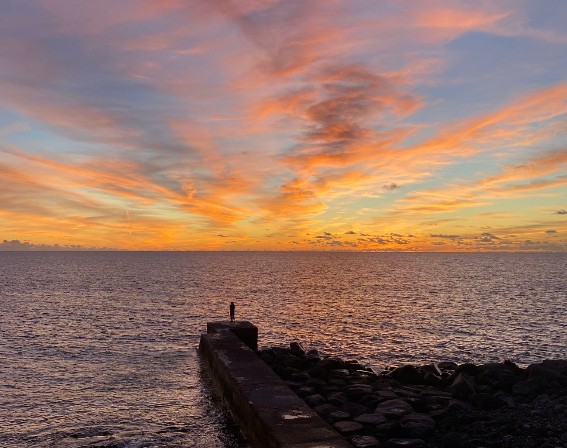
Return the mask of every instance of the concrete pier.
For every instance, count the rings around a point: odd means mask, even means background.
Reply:
[[[200,354],[207,364],[214,382],[251,445],[256,448],[353,448],[339,434],[300,399],[256,354],[258,332],[256,327],[249,322],[239,321],[234,323],[226,322],[214,322],[207,324],[207,334],[201,335],[200,346]]]

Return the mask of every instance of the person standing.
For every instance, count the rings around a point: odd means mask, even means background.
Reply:
[[[235,306],[234,302],[231,302],[230,305],[230,322],[234,322],[235,320]]]

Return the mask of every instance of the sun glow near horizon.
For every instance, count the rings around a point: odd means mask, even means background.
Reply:
[[[0,30],[0,229],[0,249],[63,247],[113,248],[125,250],[246,250],[567,251],[567,34],[564,29],[567,7],[563,1],[498,1],[356,2],[220,1],[201,2],[136,0],[79,2],[38,0],[26,2],[6,1],[0,7],[4,25]]]

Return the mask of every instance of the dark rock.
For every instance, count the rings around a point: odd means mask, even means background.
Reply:
[[[347,421],[340,421],[333,424],[334,428],[338,430],[340,433],[345,434],[349,434],[354,433],[362,429],[363,427],[361,424],[353,421],[345,420]]]
[[[319,364],[318,366],[324,369],[331,370],[336,369],[340,369],[344,368],[344,361],[339,358],[327,357],[329,358],[324,358]]]
[[[386,447],[391,448],[402,448],[400,447],[409,448],[426,448],[427,446],[424,440],[420,439],[404,438],[393,438],[386,441]]]
[[[286,367],[278,366],[276,370],[276,371],[281,377],[285,379],[289,379],[292,375],[300,372],[301,371],[293,367]]]
[[[404,388],[396,389],[395,392],[399,397],[406,398],[415,398],[419,397],[419,392],[421,391],[416,391],[411,389],[407,387]]]
[[[339,409],[337,407],[331,404],[327,403],[312,407],[318,414],[323,415],[327,415]]]
[[[443,384],[443,380],[440,375],[439,377],[431,372],[426,372],[424,375],[423,379],[423,383],[430,386],[434,386],[438,387],[442,385]]]
[[[320,360],[320,356],[318,350],[315,349],[311,349],[306,352],[306,358],[310,360],[314,360],[318,361]]]
[[[526,380],[519,381],[514,384],[512,388],[512,392],[516,395],[525,396],[536,394],[540,388],[539,383],[532,379]]]
[[[437,363],[437,367],[442,370],[446,370],[453,371],[457,370],[458,366],[458,364],[454,362],[450,362],[446,361],[445,362],[441,362]]]
[[[259,357],[263,360],[266,364],[271,365],[275,363],[277,359],[277,357],[273,349],[263,349],[258,352]]]
[[[387,420],[385,416],[381,414],[377,413],[372,413],[374,414],[362,414],[355,418],[354,417],[354,421],[362,424],[373,425],[378,425],[387,422]]]
[[[533,364],[527,367],[526,371],[528,374],[528,380],[535,380],[541,385],[548,386],[554,384],[560,384],[563,380],[561,372],[559,368],[553,368],[553,364],[546,364],[543,363],[539,364]]]
[[[284,367],[289,367],[294,368],[298,370],[302,370],[304,364],[303,360],[297,357],[291,355],[279,360],[279,364]]]
[[[339,410],[335,410],[327,415],[332,419],[337,421],[350,419],[352,418],[351,414],[347,413],[347,412]]]
[[[459,373],[455,378],[450,386],[450,390],[452,394],[455,398],[462,399],[466,399],[472,394],[476,392],[475,384],[473,380],[470,376],[465,373]]]
[[[369,394],[365,395],[359,399],[359,403],[371,408],[375,408],[382,400],[379,399],[376,395],[372,394]]]
[[[410,365],[406,365],[397,368],[390,372],[387,377],[396,379],[396,380],[406,384],[419,384],[423,383],[423,376],[421,372],[414,366]]]
[[[375,410],[376,413],[379,413],[389,418],[398,419],[405,415],[413,412],[414,410],[410,404],[403,400],[399,399],[394,399],[382,403],[377,406]]]
[[[371,410],[370,409],[358,403],[348,401],[348,402],[343,403],[341,407],[342,410],[349,413],[355,417],[357,417],[362,414],[367,413]]]
[[[328,384],[337,388],[335,389],[342,389],[348,384],[348,380],[340,378],[331,378],[328,380]]]
[[[396,399],[400,397],[393,391],[391,390],[378,390],[375,395],[380,399],[384,401],[385,401],[392,399]]]
[[[350,372],[346,369],[329,369],[328,374],[329,378],[336,379],[340,379],[344,380],[348,378],[350,376]]]
[[[367,369],[357,361],[355,360],[346,360],[344,364],[345,368],[346,368],[350,371],[363,370]]]
[[[309,374],[305,372],[300,372],[290,375],[290,379],[293,381],[299,381],[303,382],[307,381],[311,378]]]
[[[280,356],[285,356],[288,354],[288,350],[287,349],[282,347],[275,346],[261,351],[270,351],[278,358],[282,357]]]
[[[474,405],[483,410],[492,410],[500,408],[507,404],[500,398],[498,396],[486,393],[477,393],[479,394],[474,394],[470,396],[470,400]]]
[[[325,398],[322,395],[318,394],[314,394],[316,395],[312,395],[304,397],[304,401],[310,406],[313,407],[318,406],[325,403],[326,402]]]
[[[374,437],[370,436],[363,436],[359,435],[351,438],[351,442],[354,448],[378,448],[380,445],[379,441]]]
[[[300,397],[304,397],[308,396],[313,395],[315,394],[315,390],[313,387],[307,386],[300,386],[300,387],[295,390],[295,391]]]
[[[290,350],[291,354],[297,357],[304,357],[305,355],[305,351],[304,349],[299,342],[291,342],[290,345]]]
[[[466,441],[462,435],[456,432],[449,432],[442,436],[441,443],[442,448],[463,448],[468,445]]]
[[[413,413],[404,416],[400,419],[401,424],[412,422],[415,423],[419,423],[429,428],[429,430],[434,430],[436,423],[434,419],[427,415],[419,413]]]
[[[320,389],[326,386],[327,384],[325,381],[318,378],[314,378],[310,377],[309,379],[305,381],[305,385],[308,386],[312,387],[316,389]]]
[[[318,363],[318,364],[314,366],[307,369],[306,371],[311,377],[319,379],[324,380],[328,379],[328,370],[321,366],[321,363]]]
[[[504,391],[511,392],[515,384],[520,381],[522,377],[514,374],[510,372],[502,372],[498,377],[495,384],[496,388]]]
[[[284,380],[285,384],[289,386],[291,389],[296,390],[303,386],[303,383],[298,381],[288,380]],[[309,395],[311,395],[310,393]]]
[[[475,376],[481,372],[481,371],[480,367],[470,363],[466,363],[459,365],[454,374],[456,376],[461,373],[464,373],[470,376]]]
[[[348,397],[352,399],[356,399],[360,398],[365,395],[371,394],[374,391],[370,385],[362,384],[353,384],[345,388],[345,392]]]
[[[341,406],[348,401],[348,399],[346,395],[342,392],[336,392],[328,394],[327,399],[328,402],[337,406]]]
[[[429,365],[421,366],[421,371],[424,373],[428,372],[440,377],[442,373],[441,369],[435,364],[427,364]]]
[[[435,427],[436,423],[432,418],[424,414],[415,413],[404,416],[400,421],[402,433],[410,437],[421,438],[431,433]]]

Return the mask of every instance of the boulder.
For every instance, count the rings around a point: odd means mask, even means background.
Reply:
[[[337,410],[328,414],[329,417],[334,420],[338,421],[343,420],[347,420],[352,418],[351,414],[348,413],[344,411],[338,410]]]
[[[373,390],[371,386],[366,384],[353,384],[345,388],[345,392],[348,397],[352,399],[356,399],[360,398],[365,395],[372,394]]]
[[[339,358],[327,357],[329,358],[325,358],[317,365],[320,367],[329,370],[336,369],[340,369],[344,368],[344,361]]]
[[[380,445],[379,441],[375,437],[358,435],[351,438],[351,442],[354,448],[378,448]]]
[[[343,403],[341,407],[342,410],[349,413],[355,417],[356,417],[362,414],[367,413],[371,410],[365,406],[355,402],[351,402],[349,401],[344,403]]]
[[[269,349],[270,350],[271,350],[278,359],[279,359],[288,355],[289,354],[287,349],[282,347],[278,347],[276,346]]]
[[[340,421],[333,424],[333,427],[338,431],[343,434],[351,434],[356,432],[362,429],[363,427],[361,424],[353,421],[346,420],[344,421]]]
[[[458,364],[454,362],[446,361],[445,362],[441,362],[437,363],[437,367],[441,370],[455,371],[458,367]]]
[[[506,405],[506,402],[497,396],[492,394],[486,393],[480,393],[476,394],[472,394],[470,397],[470,401],[481,410],[492,410],[500,408]]]
[[[322,365],[321,367],[321,363],[319,363],[314,366],[307,369],[306,371],[312,378],[316,378],[321,380],[325,380],[328,379],[328,371]]]
[[[425,436],[431,433],[435,427],[436,423],[432,418],[427,415],[418,413],[414,413],[403,416],[400,421],[401,429],[402,433],[406,435],[411,437],[420,438]]]
[[[439,387],[443,385],[443,380],[439,374],[439,376],[431,372],[426,372],[424,375],[423,379],[423,383],[427,385],[435,387]]]
[[[291,342],[290,345],[290,350],[291,354],[297,357],[304,357],[305,355],[305,351],[304,349],[299,342]]]
[[[349,370],[347,369],[330,369],[329,368],[328,373],[329,378],[345,380],[345,379],[349,378],[350,374]]]
[[[275,363],[277,359],[277,357],[273,349],[263,349],[258,352],[258,355],[266,364],[271,365]]]
[[[379,413],[383,415],[388,418],[397,419],[402,417],[407,414],[413,413],[413,409],[411,405],[405,401],[400,399],[392,399],[384,402],[378,405],[375,410],[375,413]]]
[[[284,367],[291,367],[300,370],[302,370],[304,366],[304,362],[301,358],[294,356],[290,355],[283,358],[279,359],[279,364]]]
[[[460,433],[454,432],[449,432],[444,434],[441,440],[441,446],[444,448],[463,448],[467,446],[467,442]]]
[[[362,414],[355,418],[354,417],[354,421],[365,425],[373,425],[373,426],[388,422],[385,416],[381,414],[377,413],[373,413],[371,414]]]
[[[375,393],[375,394],[378,398],[384,401],[385,401],[392,399],[396,399],[400,397],[392,390],[380,390]]]
[[[528,380],[524,380],[516,382],[512,387],[512,391],[514,395],[527,396],[536,394],[540,389],[539,382],[533,379]]]
[[[402,448],[400,447],[409,448],[427,448],[427,445],[424,440],[420,439],[406,438],[395,438],[387,440],[387,441],[385,446],[389,448]]]
[[[423,375],[418,369],[418,368],[412,365],[406,365],[397,368],[390,372],[386,377],[392,378],[403,383],[408,384],[423,384]]]
[[[327,403],[312,407],[318,414],[325,416],[328,415],[333,412],[338,410],[339,409],[335,406],[331,404]]]
[[[337,406],[341,406],[348,401],[348,399],[346,395],[342,392],[332,392],[334,393],[329,393],[327,396],[327,401],[332,404]]]
[[[300,386],[294,391],[301,397],[307,397],[305,396],[315,395],[315,390],[313,387],[307,386]]]
[[[458,399],[468,399],[469,396],[476,392],[476,387],[474,381],[470,376],[465,373],[459,373],[455,378],[450,386],[450,390],[453,396]]]
[[[308,386],[312,387],[316,389],[320,389],[326,386],[327,383],[325,381],[318,378],[314,378],[310,377],[309,379],[305,381],[305,385]]]
[[[549,385],[556,384],[560,384],[567,380],[567,375],[564,379],[560,368],[560,364],[555,365],[548,361],[540,364],[533,364],[527,367],[526,371],[528,374],[528,380],[537,380],[541,384]]]
[[[305,372],[299,372],[291,375],[290,376],[290,380],[295,381],[303,382],[307,381],[311,378],[309,374]]]
[[[379,399],[376,395],[372,394],[369,394],[365,395],[359,399],[359,403],[371,408],[375,408],[382,400]]]
[[[309,406],[313,407],[318,406],[325,403],[326,402],[325,398],[322,395],[318,394],[314,394],[316,395],[305,396],[304,400]]]
[[[459,365],[457,369],[455,370],[455,374],[457,375],[461,373],[464,373],[470,376],[475,376],[481,372],[481,371],[480,367],[474,364],[470,363],[465,363],[460,365]]]

